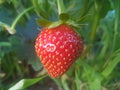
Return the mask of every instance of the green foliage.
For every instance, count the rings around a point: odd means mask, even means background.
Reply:
[[[120,50],[116,51],[115,53],[113,53],[111,57],[110,56],[108,60],[109,62],[108,61],[107,65],[103,71],[102,74],[105,78],[109,76],[113,70],[117,65],[119,62],[120,64]]]
[[[50,15],[54,15],[55,12],[54,11],[55,4],[56,0],[32,0],[33,5],[38,16],[39,16],[43,19],[51,19]]]
[[[43,79],[45,76],[41,77],[32,79],[23,79],[16,84],[12,87],[8,90],[21,90],[25,89],[25,88],[30,86]]]
[[[42,78],[51,78],[43,75],[45,72],[40,63],[36,55],[35,56],[34,45],[35,39],[38,33],[37,30],[32,31],[31,29],[35,29],[39,26],[46,26],[50,28],[60,25],[62,23],[66,23],[74,27],[77,32],[83,37],[85,46],[83,54],[72,66],[69,71],[60,78],[56,79],[52,79],[59,89],[64,90],[120,90],[120,68],[119,70],[120,64],[120,41],[119,43],[120,35],[120,31],[119,27],[120,23],[120,0],[0,0],[0,80],[1,78],[0,86],[0,90],[4,90],[9,88],[9,90],[25,89],[32,86],[36,83],[40,84],[45,82]],[[30,19],[33,18],[33,22],[29,24]],[[36,23],[37,21],[38,26],[35,26],[33,23]],[[28,79],[22,79],[24,78],[30,78]],[[28,28],[28,30],[25,29]]]

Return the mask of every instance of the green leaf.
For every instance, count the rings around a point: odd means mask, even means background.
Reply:
[[[100,77],[96,78],[93,78],[95,79],[91,82],[90,83],[90,90],[101,90],[101,80],[98,78]]]
[[[120,22],[120,0],[116,0],[115,5],[115,16],[114,27],[114,31],[113,44],[113,51],[114,51],[120,48],[120,41],[119,43],[120,37],[120,28],[119,30]]]
[[[81,85],[79,78],[78,71],[80,70],[75,70],[75,78],[76,86],[76,90],[80,90],[81,86],[80,83]]]
[[[4,3],[5,0],[0,0],[0,5]]]
[[[110,1],[108,0],[94,0],[95,2],[95,6],[96,12],[99,12],[100,16],[99,14],[100,18],[104,18],[109,10],[111,9],[110,5]]]
[[[113,48],[113,52],[114,51],[120,48],[120,41],[119,43],[120,37],[120,31],[117,31],[114,36]],[[118,28],[119,30],[119,25]]]
[[[117,56],[110,61],[109,62],[105,69],[103,70],[102,74],[104,77],[108,77],[112,72],[117,65],[120,61],[120,52]]]
[[[63,23],[60,21],[55,21],[57,22],[53,22],[48,28],[53,28],[58,26]]]
[[[38,58],[37,56],[34,60],[32,59],[33,60],[29,60],[29,64],[31,64],[33,69],[36,71],[39,71],[42,67],[42,66],[39,59]]]
[[[10,88],[8,89],[11,90],[21,90],[26,88],[38,82],[47,76],[43,76],[39,78],[29,79],[23,79],[21,80],[16,84]]]
[[[66,10],[64,5],[63,0],[57,0],[58,10],[59,15],[63,13],[66,13]]]
[[[54,79],[54,81],[58,86],[62,88],[62,84],[60,79],[58,78],[59,79],[52,78],[53,81]]]
[[[53,12],[52,10],[55,2],[55,0],[32,0],[33,5],[35,8],[35,10],[38,16],[39,16],[43,19],[48,19],[52,11]]]
[[[102,2],[102,6],[100,12],[101,16],[100,14],[100,18],[104,18],[110,9],[111,9],[109,0],[103,0]]]
[[[40,26],[48,26],[52,24],[52,22],[48,20],[44,19],[36,19],[37,24]]]
[[[84,21],[85,19],[86,17],[87,19],[88,14],[87,16],[88,12],[89,11],[91,11],[88,9],[90,9],[92,5],[91,6],[88,4],[92,4],[90,2],[90,0],[84,0],[84,2],[81,6],[83,7],[78,11],[77,15],[79,13],[79,15],[80,16],[76,17],[78,22]],[[89,7],[90,8],[88,8],[88,7]],[[81,12],[79,12],[79,11],[80,11]]]
[[[62,85],[64,89],[65,90],[70,90],[68,84],[66,80],[66,76],[64,74],[61,79]]]
[[[0,42],[0,47],[3,46],[11,47],[11,43],[7,42]]]
[[[95,70],[96,69],[87,64],[82,61],[81,60],[81,65],[82,65],[84,70],[83,77],[83,78],[89,82],[89,86],[90,90],[101,90],[101,82],[103,78],[102,77],[100,73]]]
[[[46,18],[43,14],[41,8],[40,7],[41,3],[39,2],[37,1],[39,0],[32,0],[33,5],[35,8],[35,10],[38,16],[40,16],[44,18]]]

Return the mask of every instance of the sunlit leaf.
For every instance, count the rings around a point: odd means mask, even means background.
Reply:
[[[26,88],[38,82],[47,76],[43,76],[39,78],[29,79],[23,79],[21,80],[16,84],[10,88],[8,89],[11,90],[21,90]]]

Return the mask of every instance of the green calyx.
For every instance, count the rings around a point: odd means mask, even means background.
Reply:
[[[64,6],[63,0],[57,0],[58,11],[58,15],[59,19],[58,21],[51,21],[43,17],[39,19],[36,20],[37,24],[41,26],[52,28],[58,26],[62,24],[68,24],[66,23],[69,19],[69,15],[70,14],[66,13],[66,10]]]
[[[40,17],[41,18],[36,19],[37,24],[40,26],[51,28],[53,28],[62,24],[66,24],[74,27],[78,27],[77,28],[81,26],[76,22],[76,21],[72,19],[70,14],[69,14],[67,9],[65,8],[63,0],[57,0],[57,8],[58,6],[57,12],[58,18],[57,16],[58,20],[53,20],[55,21],[51,20],[50,21],[51,17],[49,18],[45,18],[45,14],[46,16],[45,12],[43,16],[43,14],[41,10],[38,11],[41,11],[40,15],[39,13]],[[49,8],[51,4],[48,4]],[[37,8],[36,4],[37,6],[37,4],[34,3]],[[33,1],[35,2],[37,0]],[[48,3],[50,2],[48,1],[47,1]],[[43,3],[42,1],[41,5]]]

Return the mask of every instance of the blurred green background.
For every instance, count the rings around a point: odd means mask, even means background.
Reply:
[[[71,20],[71,24],[77,26],[76,31],[81,34],[84,40],[85,48],[82,58],[79,58],[72,66],[68,72],[58,79],[54,79],[48,76],[47,77],[42,74],[45,72],[38,58],[35,53],[34,47],[34,43],[37,36],[43,26],[40,26],[36,21],[37,18],[52,21],[57,21],[59,18],[57,7],[57,0],[0,0],[0,90],[58,90],[120,90],[120,28],[119,30],[120,22],[120,0],[63,0],[66,10],[69,15]],[[41,24],[41,22],[37,22]]]

